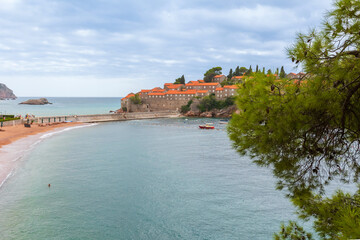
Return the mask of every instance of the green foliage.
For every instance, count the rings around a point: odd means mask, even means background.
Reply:
[[[248,70],[247,70],[245,74],[246,76],[250,76],[252,73],[253,72],[252,69],[251,64]]]
[[[0,118],[0,122],[2,122],[16,120],[20,119],[20,117],[15,117],[17,118],[13,117],[7,117],[4,119],[5,118]]]
[[[185,84],[185,78],[183,74],[181,77],[176,79],[174,83],[175,84]]]
[[[240,69],[238,65],[235,70],[234,76],[240,76]]]
[[[189,100],[187,104],[188,105],[183,105],[181,108],[181,113],[186,113],[191,110],[191,107],[190,107],[193,102],[193,100]]]
[[[228,131],[235,148],[241,154],[251,156],[258,165],[272,168],[274,176],[278,178],[277,189],[286,188],[289,197],[298,208],[300,217],[307,219],[314,218],[314,228],[323,239],[341,239],[360,238],[360,203],[359,192],[353,195],[338,192],[331,198],[324,198],[324,187],[334,179],[343,183],[358,182],[360,175],[360,17],[360,0],[337,0],[335,4],[335,9],[329,12],[320,31],[311,30],[308,34],[299,34],[293,46],[288,49],[289,58],[309,73],[305,79],[297,83],[284,79],[283,66],[280,72],[281,81],[271,75],[267,77],[263,74],[253,74],[254,78],[248,78],[239,88],[236,103],[241,113],[234,115],[228,127]]]
[[[16,117],[13,115],[0,115],[0,122],[2,122],[16,120],[20,119],[20,117]]]
[[[272,73],[271,69],[268,69],[267,74],[272,74]]]
[[[257,64],[256,67],[256,68],[255,72],[258,73],[259,72],[259,68]]]
[[[134,104],[142,104],[141,98],[140,98],[139,94],[135,94],[135,96],[130,97],[130,101]]]
[[[216,67],[209,69],[204,75],[204,81],[207,82],[212,82],[213,78],[217,75],[222,74],[222,68],[220,67]]]
[[[127,112],[127,107],[122,107],[122,110],[125,112]]]
[[[289,225],[285,226],[286,225],[282,224],[280,233],[274,234],[274,240],[313,240],[312,234],[311,233],[307,233],[303,228],[296,223],[292,221],[289,221]]]
[[[300,218],[307,220],[311,218],[315,219],[314,222],[314,227],[316,231],[322,239],[354,239],[360,237],[360,198],[359,191],[353,195],[338,190],[331,198],[325,198],[320,195],[314,195],[311,193],[303,194],[292,199],[293,204],[298,207]]]
[[[215,95],[216,94],[211,94],[208,96],[203,97],[198,106],[197,106],[198,108],[201,112],[210,111],[214,109],[221,109],[234,105],[235,98],[232,96],[228,97],[224,100],[216,100]]]
[[[233,75],[233,71],[231,68],[227,77],[227,79],[232,79]]]
[[[245,67],[240,67],[239,71],[239,75],[237,76],[242,76],[243,75],[248,71],[250,71]]]
[[[279,77],[281,78],[285,78],[286,76],[286,74],[284,70],[284,69],[283,65],[281,68]]]

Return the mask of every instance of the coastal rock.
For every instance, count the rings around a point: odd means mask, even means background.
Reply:
[[[38,105],[53,104],[49,102],[48,101],[46,98],[41,98],[39,99],[32,99],[19,103],[20,104],[34,105]]]
[[[234,112],[238,112],[236,105],[233,105],[226,108],[218,110],[218,109],[213,110],[208,112],[204,112],[202,113],[191,110],[184,114],[184,116],[189,117],[204,117],[209,118],[213,117],[222,118],[230,118]]]
[[[188,111],[188,112],[183,115],[185,116],[190,117],[194,117],[199,115],[197,114],[193,111]]]
[[[1,100],[8,99],[12,99],[12,100],[17,98],[11,89],[10,89],[4,84],[0,83],[0,98]]]
[[[200,117],[204,117],[209,118],[213,117],[213,113],[211,112],[204,112],[200,114]]]

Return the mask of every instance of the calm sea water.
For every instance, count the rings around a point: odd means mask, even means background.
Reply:
[[[121,102],[121,98],[79,98],[57,97],[49,97],[47,98],[49,102],[54,103],[49,105],[19,105],[19,103],[25,101],[29,99],[37,99],[37,97],[20,97],[15,100],[6,100],[0,101],[0,114],[9,114],[22,115],[29,114],[37,116],[45,116],[68,115],[75,115],[98,114],[104,114],[109,113],[110,110],[114,111],[120,108]]]
[[[275,181],[269,170],[255,166],[248,157],[241,157],[233,150],[223,125],[215,123],[217,130],[199,130],[197,126],[208,119],[160,119],[107,123],[76,129],[52,136],[43,141],[28,155],[21,159],[15,174],[0,189],[0,227],[1,239],[271,239],[274,232],[278,231],[281,222],[296,218],[293,208],[282,193],[274,190]],[[51,189],[47,186],[51,182]]]

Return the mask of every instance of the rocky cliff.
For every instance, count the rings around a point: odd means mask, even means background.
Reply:
[[[10,89],[4,84],[0,83],[0,100],[9,99],[15,99],[17,98],[11,89]]]

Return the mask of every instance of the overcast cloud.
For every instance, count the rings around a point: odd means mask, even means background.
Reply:
[[[131,92],[162,85],[184,74],[187,81],[201,79],[206,70],[215,66],[222,66],[224,74],[228,74],[230,68],[234,68],[238,65],[247,67],[251,65],[275,69],[284,65],[286,72],[297,71],[286,57],[285,48],[293,42],[296,32],[306,32],[309,28],[319,26],[326,11],[331,8],[331,1],[325,0],[256,0],[252,1],[238,0],[209,1],[201,0],[154,0],[150,1],[120,0],[0,0],[0,82],[5,83],[19,96],[98,96],[119,97]]]

